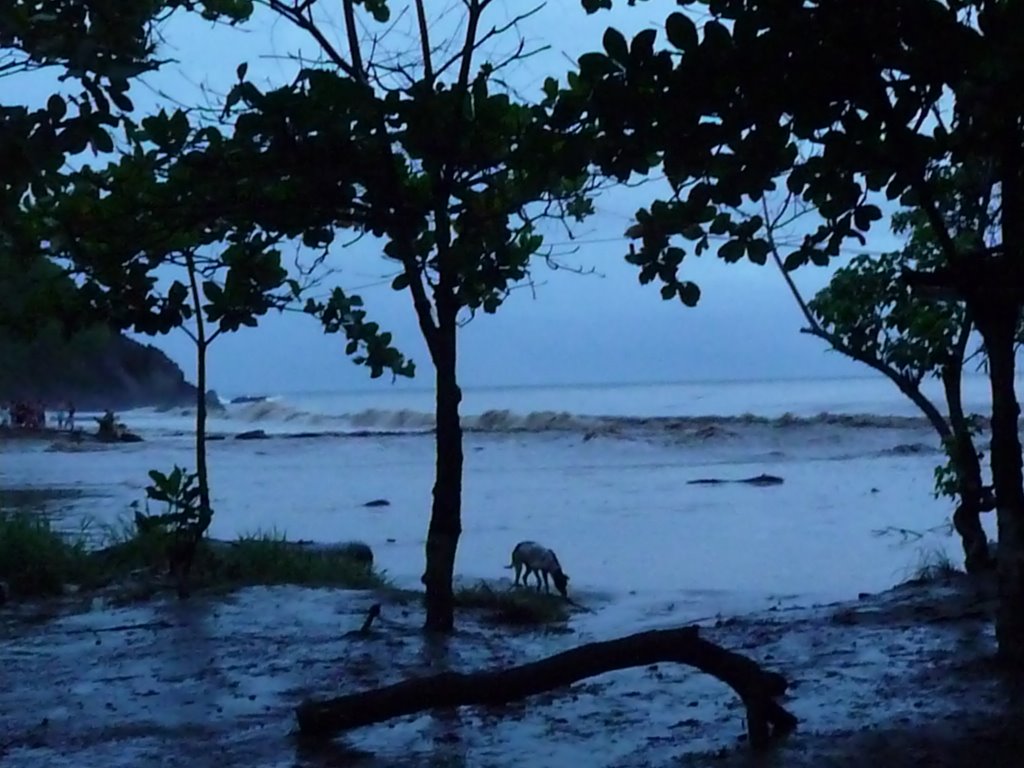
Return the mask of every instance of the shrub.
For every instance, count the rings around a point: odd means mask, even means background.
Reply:
[[[477,586],[458,588],[455,595],[456,605],[461,608],[485,611],[485,618],[495,623],[516,626],[540,625],[567,621],[569,614],[569,604],[561,597],[528,589],[516,590],[495,590],[485,582],[481,581]]]
[[[97,574],[82,538],[74,540],[53,529],[49,521],[45,516],[24,512],[0,512],[0,579],[8,582],[12,593],[19,596],[59,595],[67,583],[85,584],[95,582]]]
[[[247,584],[296,584],[314,586],[336,586],[354,589],[365,589],[383,586],[386,580],[361,556],[368,548],[355,542],[333,547],[312,547],[289,541],[282,534],[272,531],[245,535],[227,545],[220,544],[214,549],[209,541],[204,542],[199,557],[200,579],[205,580],[208,570],[215,581],[239,582]]]

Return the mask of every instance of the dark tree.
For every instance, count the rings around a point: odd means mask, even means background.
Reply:
[[[250,0],[161,0],[9,0],[0,5],[0,77],[11,87],[24,80],[24,73],[51,68],[66,84],[48,98],[44,107],[34,108],[22,103],[0,103],[0,247],[33,254],[37,234],[21,214],[27,197],[42,197],[61,187],[66,179],[65,160],[89,149],[109,153],[114,147],[110,131],[118,125],[120,116],[134,109],[128,93],[132,79],[159,66],[155,30],[160,21],[178,8],[199,9],[210,18],[240,19],[253,8]]]
[[[803,331],[824,340],[834,349],[887,377],[924,415],[940,437],[948,459],[946,464],[936,468],[936,494],[958,499],[952,522],[961,539],[968,573],[982,572],[994,565],[979,515],[994,508],[991,487],[984,482],[979,450],[975,444],[976,421],[965,413],[962,400],[962,378],[975,326],[961,304],[954,301],[930,301],[919,298],[901,276],[907,269],[930,269],[942,263],[942,253],[927,219],[915,208],[894,214],[893,231],[908,238],[903,250],[878,256],[860,255],[837,271],[828,285],[807,303],[784,267],[773,231],[779,222],[799,220],[800,214],[788,205],[772,216],[765,210],[772,256],[808,322]],[[945,180],[940,204],[945,222],[959,243],[987,242],[992,235],[993,193],[991,186],[978,186],[978,180],[963,171]],[[942,382],[946,414],[921,390],[924,379],[936,377]]]
[[[302,59],[295,82],[265,91],[248,79],[244,63],[224,105],[225,129],[209,125],[193,130],[184,114],[153,116],[131,131],[138,148],[104,173],[80,173],[77,191],[60,202],[49,220],[60,220],[65,235],[58,244],[89,277],[90,296],[121,324],[147,333],[164,332],[193,317],[229,331],[266,310],[266,294],[286,285],[275,244],[295,239],[326,258],[339,231],[368,233],[384,241],[384,254],[397,268],[392,288],[408,292],[435,370],[437,463],[424,576],[428,629],[453,629],[453,568],[460,533],[463,456],[457,361],[458,327],[479,311],[495,313],[515,284],[528,278],[531,259],[545,256],[539,222],[580,218],[589,212],[587,154],[576,128],[553,129],[542,106],[515,102],[501,87],[498,73],[528,53],[521,42],[506,61],[478,61],[480,47],[515,26],[484,27],[482,19],[493,0],[468,0],[459,19],[462,38],[445,50],[432,42],[425,2],[415,3],[416,51],[384,53],[359,30],[389,18],[387,3],[343,0],[339,30],[324,25],[317,2],[269,0],[268,9],[307,33],[323,54],[318,64]],[[319,317],[327,331],[345,331],[348,351],[372,374],[412,375],[412,367],[375,323],[367,321],[361,300],[337,287],[326,301],[307,300],[306,311]],[[182,263],[189,279],[157,292],[156,269]],[[227,269],[223,285],[195,284],[193,277],[204,278],[201,256]],[[212,340],[194,327],[200,352]],[[344,52],[330,42],[338,37],[348,43]],[[107,222],[98,237],[96,220]],[[133,222],[117,231],[120,218]]]
[[[425,2],[413,4],[415,52],[385,51],[387,39],[369,38],[360,30],[389,20],[387,3],[344,0],[338,30],[322,23],[317,2],[268,1],[270,9],[309,35],[322,54],[322,64],[306,61],[294,84],[263,92],[240,73],[240,82],[228,96],[227,107],[237,114],[229,151],[210,153],[208,178],[231,179],[222,191],[237,215],[258,221],[264,231],[302,237],[309,247],[328,248],[338,231],[356,229],[384,240],[384,254],[398,269],[391,287],[408,292],[435,371],[436,469],[424,572],[428,630],[451,631],[454,619],[452,580],[461,524],[463,448],[457,368],[459,327],[477,312],[495,313],[515,284],[528,278],[532,258],[545,255],[539,221],[580,218],[589,212],[586,152],[574,129],[553,130],[542,107],[514,101],[503,89],[498,73],[528,53],[521,42],[505,61],[480,61],[480,48],[516,25],[483,26],[491,0],[469,0],[456,10],[460,38],[444,47],[433,40]],[[374,323],[362,323],[362,332],[374,338],[357,360],[369,364],[375,377],[387,369],[411,373]],[[353,299],[338,288],[327,303],[307,306],[332,331],[353,314]],[[361,341],[349,334],[349,352],[355,352]],[[333,45],[334,39],[346,40],[347,51]]]
[[[127,134],[133,149],[99,171],[87,167],[69,175],[67,187],[57,195],[40,202],[32,212],[48,226],[48,251],[54,260],[65,263],[80,282],[79,297],[92,313],[117,328],[153,335],[182,329],[196,346],[197,381],[195,477],[176,469],[170,476],[157,473],[149,496],[170,505],[165,520],[175,524],[176,543],[171,562],[179,577],[179,593],[185,597],[190,567],[195,550],[213,518],[206,444],[208,350],[220,335],[255,326],[266,313],[287,309],[314,281],[318,258],[305,268],[298,262],[290,274],[283,261],[281,247],[285,235],[267,233],[255,216],[224,202],[230,199],[209,172],[211,158],[231,151],[218,127],[193,127],[185,112],[161,113],[143,119],[140,126],[127,122]],[[338,324],[348,331],[360,327],[358,313],[352,311]],[[380,353],[390,354],[401,364],[402,357],[385,344],[370,355],[375,364]]]
[[[585,113],[599,130],[598,164],[620,178],[662,167],[674,194],[637,213],[642,248],[630,256],[644,280],[661,279],[667,296],[696,301],[696,287],[679,278],[679,267],[691,248],[697,254],[710,248],[709,234],[727,237],[716,251],[723,260],[765,263],[770,250],[762,218],[735,215],[735,211],[786,189],[815,210],[820,222],[785,259],[786,268],[828,263],[850,237],[860,240],[882,213],[873,201],[880,195],[919,211],[928,221],[941,254],[941,265],[907,274],[917,292],[962,302],[985,344],[993,397],[991,462],[997,503],[1000,604],[996,628],[1001,657],[1014,669],[1024,671],[1024,489],[1014,377],[1017,330],[1024,297],[1024,120],[1024,58],[1019,55],[1019,31],[1024,23],[1024,4],[991,0],[865,0],[861,2],[789,0],[705,0],[668,16],[663,29],[669,48],[656,50],[657,31],[645,30],[628,43],[617,30],[607,30],[603,51],[582,56],[578,76],[555,110],[567,121]],[[979,174],[999,193],[993,224],[997,239],[985,244],[959,242],[943,217],[941,187],[948,174],[962,169]],[[584,0],[589,10],[612,5],[610,0]]]

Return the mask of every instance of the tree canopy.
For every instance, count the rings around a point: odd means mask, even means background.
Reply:
[[[476,313],[495,313],[515,284],[527,279],[533,258],[544,257],[542,223],[579,219],[590,213],[589,143],[577,123],[554,125],[544,105],[514,99],[496,74],[507,63],[482,60],[478,48],[502,29],[483,29],[481,19],[493,0],[470,0],[461,13],[463,39],[445,54],[431,44],[426,4],[415,3],[420,38],[416,53],[378,54],[376,45],[362,43],[358,26],[387,20],[388,4],[344,0],[338,29],[313,13],[316,3],[271,0],[267,8],[309,35],[322,54],[320,61],[300,60],[296,78],[284,84],[257,85],[242,62],[224,104],[223,124],[197,124],[183,111],[153,115],[125,127],[132,150],[100,171],[82,169],[67,192],[39,205],[36,211],[52,230],[51,246],[85,278],[84,294],[119,326],[159,334],[195,318],[217,327],[213,334],[254,324],[265,311],[302,295],[300,281],[281,266],[282,244],[297,243],[317,260],[345,258],[338,233],[370,234],[382,242],[383,255],[394,265],[392,288],[407,292],[437,375],[438,468],[427,553],[428,624],[438,629],[452,628],[452,569],[460,525],[462,453],[456,364],[458,327]],[[377,377],[386,372],[411,376],[414,367],[393,344],[392,336],[369,319],[361,299],[337,286],[326,297],[306,296],[305,311],[318,317],[326,331],[346,333],[345,351]],[[167,279],[167,267],[184,265],[199,284]],[[347,52],[330,43],[336,36],[348,42]]]
[[[40,107],[21,103],[0,103],[0,245],[25,249],[33,240],[23,229],[26,221],[18,215],[27,195],[42,197],[62,185],[65,176],[64,160],[87,150],[109,152],[115,148],[110,130],[118,125],[120,116],[134,109],[128,93],[132,79],[159,66],[155,29],[164,17],[178,9],[199,10],[208,17],[240,21],[253,9],[251,0],[89,0],[13,0],[0,7],[0,78],[13,79],[39,69],[54,69],[61,84]]]
[[[853,4],[837,0],[708,0],[687,3],[664,19],[665,47],[657,47],[658,30],[646,29],[629,41],[615,29],[605,31],[603,49],[580,57],[579,71],[556,101],[555,114],[571,121],[585,114],[597,128],[597,164],[620,179],[662,168],[672,194],[638,211],[634,232],[643,245],[628,258],[639,267],[641,280],[657,278],[665,284],[664,296],[693,303],[696,291],[678,272],[687,255],[712,249],[711,236],[724,237],[716,252],[725,261],[765,263],[771,248],[763,217],[743,209],[773,195],[791,194],[815,211],[818,222],[785,257],[785,268],[828,263],[849,239],[860,241],[881,216],[881,200],[897,201],[927,219],[942,261],[933,268],[906,275],[917,291],[963,302],[986,344],[993,390],[992,463],[998,504],[1001,602],[997,630],[1002,658],[1024,671],[1024,493],[1014,376],[1014,347],[1024,294],[1024,177],[1024,64],[1017,32],[1024,22],[1024,4],[997,0],[867,0]],[[942,214],[942,187],[949,173],[964,169],[978,174],[999,192],[990,242],[958,239]],[[587,10],[611,7],[611,0],[589,0]]]

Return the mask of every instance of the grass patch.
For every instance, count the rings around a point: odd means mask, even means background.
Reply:
[[[569,618],[569,606],[562,597],[527,589],[494,589],[485,582],[481,582],[475,586],[458,588],[455,593],[456,606],[460,608],[483,611],[487,620],[499,624],[515,626],[531,626],[563,622]]]
[[[98,570],[87,548],[84,537],[74,539],[54,529],[46,517],[24,511],[14,512],[0,511],[0,580],[7,582],[12,593],[24,596],[59,595],[66,584],[95,584],[99,578]]]
[[[920,550],[918,557],[918,561],[912,572],[910,581],[914,583],[930,583],[946,581],[964,575],[964,571],[958,567],[945,551],[941,549]]]
[[[23,511],[0,513],[0,581],[6,582],[13,597],[28,598],[61,595],[69,584],[86,591],[108,586],[132,598],[147,597],[170,588],[167,553],[172,534],[157,528],[140,533],[130,519],[104,529],[101,549],[90,549],[85,531],[75,537],[54,529],[46,516]],[[197,589],[228,590],[246,586],[290,584],[361,589],[379,588],[388,585],[384,575],[373,569],[371,548],[357,541],[335,547],[315,546],[291,542],[277,532],[256,532],[231,542],[203,540],[197,551],[192,570],[192,586]]]
[[[229,543],[203,542],[202,551],[197,554],[198,581],[201,586],[210,579],[215,584],[263,585],[292,584],[311,586],[333,586],[351,589],[367,589],[385,586],[386,580],[362,554],[371,552],[368,546],[355,542],[335,547],[315,547],[289,541],[281,534],[273,531],[249,534]]]
[[[134,530],[134,524],[125,522],[120,525],[106,528],[102,538],[103,546],[90,554],[102,572],[108,574],[108,580],[114,580],[144,571],[159,571],[167,568],[167,551],[169,536],[164,531],[153,530],[142,532]]]

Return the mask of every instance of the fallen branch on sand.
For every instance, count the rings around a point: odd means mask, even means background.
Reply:
[[[374,621],[381,616],[381,604],[375,602],[370,608],[362,625],[358,630],[352,630],[346,633],[345,637],[350,637],[369,636],[371,628]]]
[[[329,737],[343,731],[434,708],[501,704],[572,684],[580,680],[615,670],[664,662],[676,662],[690,665],[719,679],[735,690],[746,706],[748,739],[752,749],[762,749],[795,729],[798,720],[774,699],[785,692],[788,683],[781,675],[763,670],[755,661],[700,638],[697,626],[678,629],[649,631],[610,641],[587,644],[536,662],[494,672],[450,673],[409,680],[382,688],[320,701],[307,699],[296,710],[300,731],[304,736]]]

